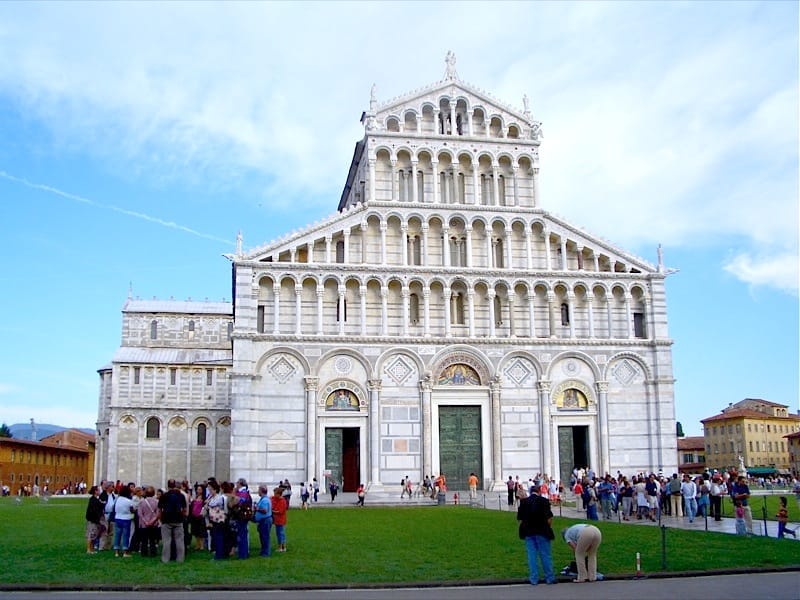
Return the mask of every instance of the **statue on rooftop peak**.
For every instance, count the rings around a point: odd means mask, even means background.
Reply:
[[[456,58],[455,54],[451,49],[447,53],[445,60],[447,67],[446,65],[445,79],[452,80],[458,79],[458,75],[455,66],[456,62]]]
[[[377,107],[376,89],[376,85],[377,84],[373,83],[370,93],[370,102],[369,106],[370,108],[370,112],[374,113]]]

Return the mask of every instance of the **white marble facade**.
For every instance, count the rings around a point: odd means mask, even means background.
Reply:
[[[364,482],[377,490],[408,475],[417,480],[453,464],[453,454],[467,453],[484,489],[501,488],[508,475],[564,474],[571,459],[610,473],[677,469],[671,345],[668,333],[663,264],[653,265],[548,213],[541,205],[538,181],[542,125],[531,117],[526,97],[521,111],[458,79],[452,60],[443,80],[380,105],[373,92],[336,214],[277,241],[233,254],[235,303],[164,303],[129,300],[124,311],[123,342],[111,365],[101,371],[99,476],[159,481],[167,477],[244,477],[255,482],[326,480],[338,431],[348,439],[339,450],[349,455],[345,488]],[[146,421],[155,416],[169,434],[147,439]],[[153,321],[172,323],[169,335],[153,340],[149,328]],[[130,372],[136,368],[154,380],[132,385]],[[197,424],[207,427],[206,448],[197,447]],[[190,341],[186,323],[193,319],[204,326]],[[193,373],[203,379],[211,369],[213,386],[193,382]],[[177,369],[179,385],[168,385],[172,369]],[[450,432],[452,414],[461,425]]]

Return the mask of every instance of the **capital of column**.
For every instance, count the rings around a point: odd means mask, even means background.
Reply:
[[[400,226],[401,232],[405,233],[407,232],[409,227],[407,222],[403,222]]]
[[[304,387],[305,391],[317,391],[319,383],[319,378],[317,377],[306,376],[304,379]]]
[[[388,297],[388,287],[384,285],[383,285],[380,290],[380,295],[382,299],[384,299]]]
[[[325,239],[326,244],[330,244],[332,241],[332,235],[326,235],[324,239]]]
[[[431,294],[430,288],[426,286],[427,287],[423,288],[423,298],[425,299],[429,299]]]
[[[300,294],[301,294],[303,287],[301,283],[296,283],[295,286],[295,294],[299,295]]]
[[[465,233],[467,234],[471,234],[473,230],[473,228],[471,225],[467,225],[466,227],[465,225]]]
[[[607,381],[598,381],[595,383],[598,393],[603,394],[607,393],[608,392],[609,382]]]
[[[379,228],[382,233],[385,233],[388,229],[388,224],[385,222],[381,222]]]
[[[360,229],[363,233],[364,232],[368,229],[368,224],[366,221],[362,221],[360,224]]]
[[[490,289],[490,290],[487,291],[487,298],[492,299],[497,295],[495,291]]]
[[[551,390],[551,382],[547,380],[540,380],[538,383],[539,391],[543,393],[544,394],[549,394]]]
[[[590,291],[588,292],[587,292],[585,296],[585,300],[588,304],[592,304],[594,299],[594,294]]]
[[[554,292],[550,291],[548,291],[547,294],[547,301],[549,302],[553,302],[556,300],[556,296]]]
[[[344,297],[346,293],[346,288],[343,284],[339,284],[338,288],[337,289],[338,294],[340,297]]]
[[[349,238],[351,234],[350,230],[348,229],[349,230],[345,230],[342,232],[345,239]]]
[[[418,159],[412,159],[411,162],[412,168],[415,168],[418,164]]]
[[[426,222],[421,224],[421,230],[423,233],[427,233],[429,230],[429,224]]]
[[[392,168],[392,169],[396,168],[397,163],[397,159],[395,158],[390,158],[390,164]]]
[[[280,296],[280,287],[273,289],[273,296],[277,298]]]
[[[365,285],[363,284],[361,284],[359,290],[359,296],[363,298],[364,297],[366,297],[367,293],[367,289]]]
[[[317,298],[323,298],[324,296],[324,292],[325,292],[324,288],[319,288],[316,290],[316,294]]]
[[[450,287],[445,287],[443,290],[443,294],[445,298],[449,300],[452,294],[452,291]]]
[[[432,388],[432,376],[430,372],[426,372],[423,377],[419,382],[419,386],[421,391],[426,392],[431,392]]]
[[[516,296],[515,292],[511,291],[509,291],[507,295],[507,299],[509,304],[513,304],[515,300]]]
[[[410,295],[410,290],[407,284],[404,284],[401,290],[401,296],[404,298],[408,298]]]
[[[382,387],[382,380],[377,378],[373,379],[368,379],[367,381],[368,387],[368,391],[380,391]]]

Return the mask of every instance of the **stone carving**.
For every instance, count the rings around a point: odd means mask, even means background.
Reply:
[[[377,107],[376,88],[376,84],[373,83],[370,93],[370,102],[369,106],[370,108],[370,112],[375,112]]]
[[[539,141],[538,140],[544,137],[543,134],[541,124],[540,122],[534,122],[531,129],[531,139]]]
[[[407,380],[409,376],[413,371],[413,369],[402,356],[398,356],[389,364],[384,368],[384,372],[399,386],[404,384]]]
[[[639,374],[639,370],[627,360],[623,360],[613,367],[612,373],[619,383],[625,386],[630,385],[634,378]]]
[[[334,364],[334,368],[336,372],[340,375],[345,375],[351,372],[353,366],[350,358],[344,356],[340,356],[335,359]]]
[[[296,369],[292,362],[287,357],[282,355],[278,358],[270,365],[269,370],[278,382],[285,383],[295,373]]]
[[[506,377],[519,387],[526,381],[533,372],[529,362],[520,358],[516,358],[507,366],[504,373]]]

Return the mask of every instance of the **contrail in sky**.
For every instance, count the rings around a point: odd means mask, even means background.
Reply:
[[[37,189],[66,198],[73,201],[108,210],[154,223],[169,228],[178,230],[198,237],[231,245],[234,245],[234,242],[208,234],[200,232],[190,228],[171,221],[167,221],[142,213],[99,202],[80,196],[66,192],[50,186],[31,182],[25,179],[13,176],[4,171],[0,170],[0,176],[6,179],[33,189]]]

